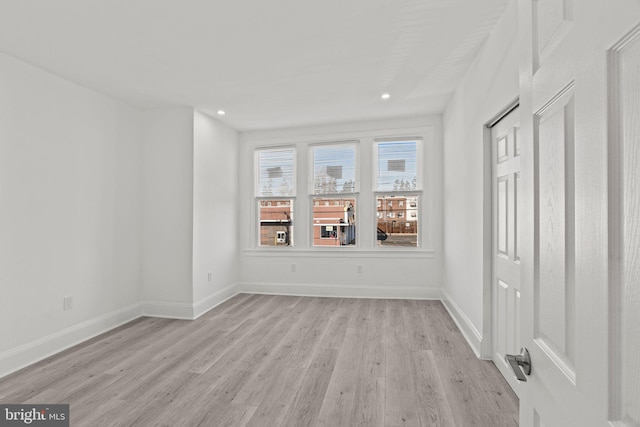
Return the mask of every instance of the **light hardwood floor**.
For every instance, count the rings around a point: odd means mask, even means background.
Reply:
[[[440,302],[432,301],[324,298],[239,294],[195,321],[144,318],[134,321],[0,380],[0,403],[70,403],[71,426],[249,426],[253,427],[360,426],[424,426],[488,427],[517,426],[518,401],[493,364],[476,358]]]

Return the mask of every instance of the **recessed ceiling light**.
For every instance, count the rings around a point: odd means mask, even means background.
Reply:
[[[219,115],[223,116],[227,113],[223,110],[218,110],[217,113]]]
[[[385,100],[390,98],[390,94],[388,93],[384,93],[381,95],[381,99]]]

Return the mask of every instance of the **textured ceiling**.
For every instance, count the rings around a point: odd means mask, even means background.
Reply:
[[[303,0],[239,0],[233,1],[199,0],[0,0],[0,51],[82,85],[142,108],[192,106],[213,114],[220,108],[228,112],[221,120],[239,130],[253,130],[355,120],[388,118],[441,112],[453,91],[506,6],[508,0],[325,0],[312,2]],[[391,98],[387,102],[380,99],[382,92],[390,92]]]

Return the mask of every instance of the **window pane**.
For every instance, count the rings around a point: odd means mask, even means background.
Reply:
[[[351,193],[356,191],[355,145],[350,145],[344,144],[342,145],[322,146],[313,148],[313,194],[322,194]]]
[[[417,182],[418,177],[417,164],[417,149],[418,141],[412,141],[377,142],[377,191],[410,191],[418,189]]]
[[[260,150],[256,152],[257,160],[257,171],[256,194],[258,197],[281,196],[295,196],[295,182],[294,151],[293,147],[285,149],[278,149]]]
[[[313,207],[313,246],[354,246],[356,242],[356,232],[355,214],[356,202],[354,198],[314,198],[312,203]]]
[[[293,214],[293,200],[289,199],[281,200],[258,200],[260,246],[291,246],[293,242],[293,238],[292,234],[293,230],[292,224]]]
[[[377,199],[377,244],[383,246],[394,246],[417,247],[418,237],[419,204],[417,195],[405,195],[401,196],[379,195]]]

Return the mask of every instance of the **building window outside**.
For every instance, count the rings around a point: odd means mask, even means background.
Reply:
[[[336,236],[336,231],[337,231],[334,227],[334,226],[323,225],[319,227],[321,231],[320,238],[325,239],[334,239],[338,236]]]

